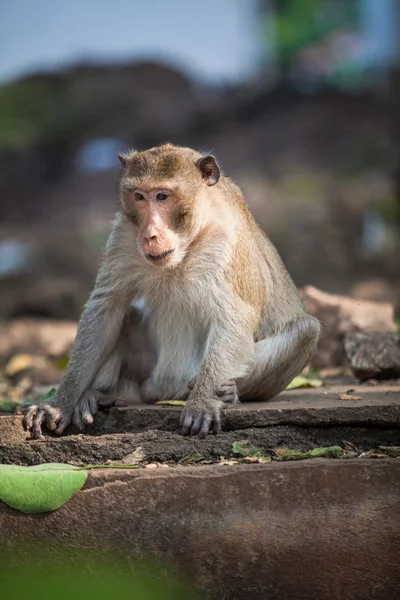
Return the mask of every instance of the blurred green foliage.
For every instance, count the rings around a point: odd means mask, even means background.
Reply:
[[[312,44],[320,43],[328,35],[334,31],[353,23],[356,13],[356,3],[352,0],[285,0],[285,2],[278,3],[276,11],[271,16],[275,33],[275,39],[278,56],[282,66],[289,66],[300,50]]]
[[[50,78],[24,80],[0,86],[0,149],[12,149],[27,146],[54,139],[64,130],[68,122],[68,111],[64,108],[65,101],[63,89],[57,79],[49,77]]]
[[[166,570],[156,566],[145,566],[139,562],[133,563],[124,558],[118,559],[98,552],[90,558],[80,559],[71,551],[58,551],[55,556],[49,551],[40,551],[36,547],[31,559],[26,559],[26,551],[19,556],[19,552],[12,558],[9,552],[1,560],[0,580],[1,598],[13,600],[51,600],[55,597],[59,600],[73,600],[77,598],[84,600],[108,600],[113,597],[117,600],[185,600],[195,597],[192,591],[175,577],[166,574]]]

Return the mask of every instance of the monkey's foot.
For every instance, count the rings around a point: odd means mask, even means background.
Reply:
[[[212,430],[214,434],[220,433],[221,427],[220,413],[224,403],[218,399],[213,399],[200,402],[194,399],[192,400],[189,399],[181,414],[180,420],[180,424],[182,428],[182,435],[189,435],[193,436],[199,434],[199,438],[203,439],[207,437],[208,433]]]
[[[29,403],[22,405],[16,410],[16,414],[24,414],[23,424],[26,429],[30,431],[32,439],[41,439],[43,426],[59,435],[72,423],[82,430],[85,425],[93,423],[93,416],[99,409],[113,406],[115,402],[115,398],[105,395],[100,392],[93,390],[89,390],[82,395],[78,403],[74,406],[63,407],[55,402],[36,404]]]

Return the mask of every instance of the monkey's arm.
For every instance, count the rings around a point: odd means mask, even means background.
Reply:
[[[251,328],[247,326],[242,314],[240,319],[235,317],[235,312],[228,311],[224,318],[213,324],[208,338],[204,360],[196,379],[188,401],[182,412],[180,421],[183,435],[195,435],[199,433],[199,438],[205,438],[212,427],[214,433],[218,433],[221,429],[220,414],[224,404],[218,396],[217,391],[225,381],[244,376],[254,354],[254,343]]]
[[[61,433],[72,422],[80,428],[93,421],[93,416],[101,402],[99,397],[83,398],[84,393],[93,382],[97,374],[115,346],[120,333],[125,313],[134,292],[130,271],[127,267],[130,263],[121,254],[122,250],[119,243],[120,238],[114,230],[109,239],[103,261],[97,277],[94,289],[85,307],[80,320],[66,375],[60,385],[54,400],[46,404],[32,405],[23,408],[25,426],[32,431],[32,437],[40,437],[43,423],[49,429]]]

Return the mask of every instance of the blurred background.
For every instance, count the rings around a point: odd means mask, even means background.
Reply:
[[[396,0],[188,0],[35,0],[1,0],[0,13],[0,320],[24,316],[77,319],[92,287],[99,259],[117,205],[118,151],[147,148],[166,141],[214,152],[225,171],[239,183],[255,216],[276,245],[297,285],[312,284],[328,292],[349,294],[357,298],[391,300],[400,311],[400,3]]]

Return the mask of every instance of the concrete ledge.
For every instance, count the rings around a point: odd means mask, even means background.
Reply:
[[[197,585],[210,591],[203,593],[204,598],[257,600],[267,598],[271,600],[390,600],[398,597],[400,587],[400,461],[317,461],[255,465],[180,467],[138,471],[102,470],[90,472],[85,488],[55,513],[25,516],[0,503],[0,525],[3,546],[11,549],[33,540],[36,546],[42,541],[49,547],[63,546],[80,551],[82,559],[101,548],[122,550],[129,556],[146,553],[165,564],[177,565]]]
[[[147,457],[154,461],[177,461],[196,450],[206,459],[214,460],[230,454],[234,441],[245,439],[267,453],[277,446],[286,446],[306,450],[321,446],[341,445],[343,439],[355,443],[361,450],[368,450],[381,445],[400,446],[400,386],[390,386],[375,388],[361,386],[354,391],[363,399],[355,401],[340,400],[337,396],[344,388],[331,388],[325,392],[318,390],[300,390],[282,393],[276,400],[266,403],[243,404],[226,412],[223,419],[223,433],[217,436],[210,436],[205,440],[182,437],[179,432],[179,422],[180,408],[148,406],[140,406],[100,412],[96,416],[94,425],[81,435],[71,426],[60,439],[48,433],[45,441],[27,441],[29,435],[22,429],[22,417],[0,417],[0,463],[10,463],[28,465],[46,462],[66,462],[74,464],[100,464],[123,459],[141,445]]]

